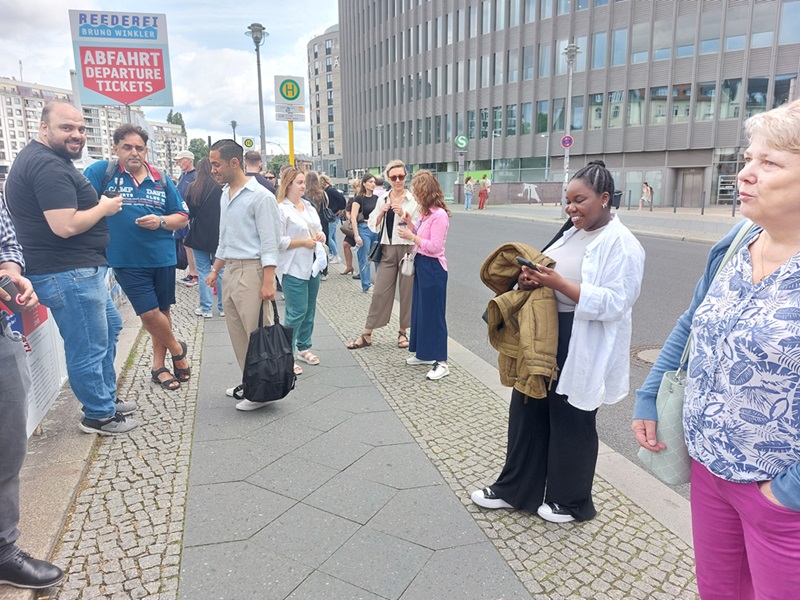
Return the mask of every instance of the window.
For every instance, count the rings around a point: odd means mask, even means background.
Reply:
[[[548,100],[536,101],[536,133],[547,133],[549,130],[549,104]]]
[[[727,79],[722,82],[720,98],[719,115],[719,119],[734,119],[739,117],[741,103],[742,83],[742,79]]]
[[[520,4],[521,0],[510,0],[509,15],[509,27],[514,27],[519,26],[520,12]]]
[[[773,45],[777,3],[756,3],[754,7],[753,18],[751,29],[751,48],[770,47]]]
[[[540,14],[540,19],[545,19],[552,17],[553,0],[539,0]]]
[[[432,117],[425,117],[425,144],[431,144],[432,136]]]
[[[637,90],[628,90],[628,120],[625,122],[630,126],[644,125],[644,89],[640,88]]]
[[[645,63],[649,60],[650,36],[650,22],[636,24],[632,27],[631,46],[631,64]]]
[[[522,50],[522,80],[532,80],[534,76],[534,46],[525,46]]]
[[[689,57],[694,55],[695,51],[695,37],[696,33],[695,20],[695,16],[691,14],[678,16],[675,36],[675,53],[676,57]]]
[[[399,134],[400,140],[399,139],[400,144],[400,148],[404,148],[405,146],[406,127],[406,123],[407,122],[403,121],[399,123],[400,127]]]
[[[458,10],[456,13],[457,26],[456,31],[456,42],[467,38],[465,36],[466,28],[466,10]]]
[[[334,120],[334,115],[333,108],[329,107],[328,110],[328,120],[329,122],[333,122]]]
[[[719,11],[703,12],[701,17],[700,40],[700,54],[719,53],[720,48],[721,13]]]
[[[603,94],[591,94],[588,96],[589,100],[589,129],[601,129],[603,125]]]
[[[506,106],[506,136],[512,136],[516,135],[517,123],[517,106],[514,104]]]
[[[800,29],[797,25],[800,21],[800,0],[784,0],[781,10],[780,24],[778,44],[789,44],[800,43]]]
[[[333,124],[329,124],[328,127],[328,138],[334,138],[334,126]]]
[[[482,25],[481,34],[488,34],[491,30],[491,4],[490,0],[483,0],[482,5]]]
[[[671,19],[669,20],[659,20],[654,23],[653,32],[653,41],[652,46],[653,60],[667,60],[671,58],[672,38],[672,27],[673,23]]]
[[[464,83],[465,79],[464,70],[464,61],[458,61],[456,64],[455,75],[456,81],[455,92],[460,93],[464,91]]]
[[[570,0],[557,0],[557,15],[564,15],[569,14],[570,8]]]
[[[536,0],[523,0],[523,20],[526,24],[534,21],[536,17]]]
[[[490,61],[490,57],[487,53],[481,56],[481,88],[488,88],[490,84],[491,78]]]
[[[417,131],[416,138],[417,142],[416,142],[418,146],[422,144],[422,119],[416,119]]]
[[[695,102],[695,121],[710,121],[714,119],[714,101],[716,94],[716,87],[714,83],[701,83],[696,86],[698,91]]]
[[[449,13],[445,15],[445,42],[448,46],[453,43],[454,32],[453,13]]]
[[[690,115],[690,108],[692,92],[692,85],[688,84],[673,85],[672,96],[672,123],[688,122]]]
[[[467,110],[467,135],[468,139],[475,139],[475,110]]]
[[[615,66],[624,65],[626,61],[627,51],[627,28],[620,28],[612,31],[611,62],[611,66]]]
[[[598,32],[593,34],[592,41],[592,56],[591,69],[601,69],[605,67],[606,62],[606,44],[607,32]]]
[[[553,101],[553,108],[552,131],[565,131],[565,98],[555,98]]]
[[[326,92],[327,96],[327,105],[332,107],[333,103],[333,90]],[[317,108],[319,105],[318,99],[317,102]],[[317,94],[317,100],[319,97]]]
[[[503,113],[502,106],[493,107],[493,115],[492,128],[494,132],[502,133],[502,119]]]
[[[452,142],[452,119],[450,114],[446,114],[444,120],[445,133],[444,138],[444,142]]]
[[[565,52],[569,41],[565,39],[563,40],[557,40],[556,45],[555,68],[555,75],[568,74],[568,66]]]
[[[519,73],[519,49],[515,48],[508,51],[508,68],[507,83],[514,83],[518,81]]]
[[[520,120],[521,134],[530,134],[532,130],[532,102],[527,102],[520,105]]]
[[[332,140],[330,140],[328,144],[328,153],[331,154],[335,154],[335,142]]]
[[[325,54],[329,56],[332,52],[332,41],[333,40],[329,39],[325,41]],[[316,44],[315,47],[316,49]]]
[[[441,18],[437,17],[434,20],[434,30],[433,34],[434,38],[434,46],[437,48],[441,47],[443,42],[442,29],[442,22]]]
[[[488,108],[481,108],[480,111],[480,138],[488,138],[489,118],[489,113]]]
[[[608,129],[619,128],[622,126],[622,108],[624,101],[625,95],[624,91],[621,90],[617,91],[612,91],[608,93],[608,108],[607,112],[608,116],[607,127]]]
[[[650,124],[661,124],[666,123],[668,95],[668,88],[665,86],[656,86],[650,88]]]
[[[494,68],[493,85],[498,86],[503,85],[504,67],[504,52],[500,51],[494,53]]]
[[[791,91],[796,88],[797,83],[795,74],[790,75],[776,75],[774,84],[773,95],[773,108],[780,106],[788,102],[792,97]]]
[[[332,74],[330,74],[326,76],[326,88],[329,89],[333,89],[333,78]]]
[[[467,74],[468,82],[467,86],[469,90],[475,90],[477,87],[477,61],[474,59],[469,59],[467,63],[468,65]]]
[[[726,19],[726,26],[725,51],[744,50],[746,46],[746,32],[748,27],[749,11],[749,6],[744,5],[732,6],[728,8]]]
[[[549,44],[539,44],[538,76],[541,77],[550,77],[551,53],[551,48]]]
[[[430,98],[432,94],[432,84],[430,76],[430,71],[426,70],[424,73],[424,79],[423,81],[425,98]]]
[[[434,143],[441,143],[442,139],[441,131],[442,129],[442,117],[438,115],[434,117]]]
[[[586,57],[587,53],[586,51],[588,47],[587,42],[588,38],[585,36],[579,36],[575,38],[575,42],[579,49],[576,58],[575,64],[573,68],[575,72],[586,72]]]
[[[746,108],[745,119],[759,113],[766,112],[767,108],[767,97],[769,85],[769,78],[748,78],[748,84],[746,102]]]
[[[580,130],[584,129],[584,96],[572,96],[571,130]]]
[[[469,7],[470,14],[469,25],[469,37],[472,38],[478,36],[479,27],[478,12],[478,8],[477,4],[474,4]]]
[[[498,31],[503,30],[505,26],[505,8],[506,0],[496,0],[495,5],[495,15],[494,13],[495,30]]]

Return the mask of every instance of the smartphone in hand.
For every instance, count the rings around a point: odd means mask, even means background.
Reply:
[[[536,264],[525,258],[517,255],[516,260],[521,266],[525,266],[529,268],[538,272],[541,272],[539,268]]]

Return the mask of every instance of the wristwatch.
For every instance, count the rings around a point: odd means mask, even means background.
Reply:
[[[164,218],[162,217],[159,222],[159,228],[164,229],[166,228],[167,224]]]
[[[218,274],[219,272],[218,270],[213,267],[211,267],[209,271],[215,274]]]

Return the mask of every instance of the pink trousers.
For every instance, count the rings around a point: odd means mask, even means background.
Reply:
[[[773,503],[763,495],[757,483],[735,483],[724,480],[714,475],[698,462],[693,460],[691,478],[691,508],[698,588],[702,600],[786,600],[790,598],[800,598],[800,513]]]

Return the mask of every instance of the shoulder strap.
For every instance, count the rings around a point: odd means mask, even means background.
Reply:
[[[118,159],[112,159],[108,161],[108,162],[101,187],[100,194],[105,190],[106,186],[111,180],[114,176],[118,169]]]
[[[751,221],[747,220],[739,230],[729,246],[722,260],[716,270],[709,285],[714,282],[726,265],[740,249],[743,241],[756,225]],[[679,365],[679,371],[686,364],[690,352],[691,344],[691,328]]]

